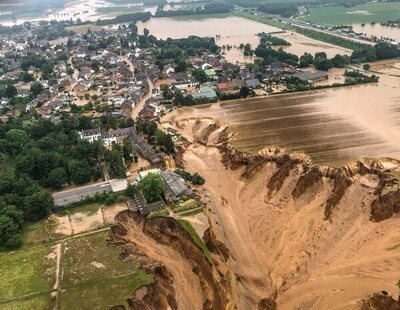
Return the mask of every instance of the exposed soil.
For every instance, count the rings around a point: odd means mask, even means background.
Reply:
[[[265,304],[265,299],[276,296],[277,308],[288,309],[359,309],[361,300],[372,293],[384,290],[395,296],[397,292],[395,285],[399,277],[398,268],[400,261],[400,229],[398,225],[399,218],[394,216],[400,203],[396,182],[389,182],[385,172],[388,159],[377,161],[366,159],[350,163],[341,169],[324,166],[314,166],[304,154],[287,155],[282,149],[267,149],[257,155],[244,154],[234,149],[227,141],[228,135],[225,129],[209,119],[181,121],[171,125],[178,129],[191,143],[185,150],[182,157],[182,163],[186,170],[199,173],[205,177],[206,182],[199,194],[205,204],[213,236],[223,244],[226,254],[226,265],[233,274],[231,279],[233,300],[239,309],[252,308]],[[383,218],[374,218],[374,206],[381,201],[381,207],[388,211]]]

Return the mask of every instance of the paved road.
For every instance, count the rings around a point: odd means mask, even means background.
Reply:
[[[78,202],[86,198],[94,196],[96,193],[107,192],[112,192],[111,186],[109,182],[105,182],[97,184],[76,188],[60,192],[53,194],[55,206],[66,206]]]

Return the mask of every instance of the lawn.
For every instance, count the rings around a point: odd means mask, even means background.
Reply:
[[[137,267],[133,262],[124,262],[118,258],[122,248],[108,246],[106,242],[109,230],[68,238],[60,241],[61,245],[60,271],[62,275],[59,287],[59,295],[57,299],[51,295],[57,292],[53,290],[56,280],[56,267],[57,261],[54,249],[55,242],[28,248],[18,251],[0,254],[0,309],[52,309],[56,307],[60,309],[77,309],[77,304],[79,309],[108,309],[115,305],[126,305],[126,299],[130,297],[136,289],[144,285],[152,283],[153,277]]]
[[[75,32],[75,33],[79,34],[83,34],[87,33],[87,29],[88,31],[89,29],[94,32],[103,30],[104,26],[101,25],[101,26],[95,24],[89,23],[90,24],[78,25],[65,27],[66,30]]]
[[[118,258],[121,251],[119,247],[111,247],[106,244],[106,240],[108,235],[108,231],[106,231],[68,240],[64,244],[65,249],[62,261],[63,279],[61,285],[63,292],[60,297],[60,309],[72,309],[77,299],[82,301],[80,309],[107,309],[114,305],[121,304],[125,304],[126,299],[139,287],[143,285],[152,283],[152,276],[145,274],[142,270],[138,269],[134,263],[130,262],[124,262]],[[90,301],[90,303],[85,304],[85,301]]]
[[[55,282],[55,277],[56,259],[50,255],[55,251],[50,244],[14,252],[0,254],[0,303],[15,298],[22,297],[26,295],[44,293],[48,294],[52,289]],[[39,302],[36,298],[32,303]],[[22,303],[27,305],[27,300]]]
[[[335,6],[316,8],[310,9],[309,13],[303,16],[302,19],[312,23],[328,25],[354,24],[376,22],[385,22],[389,20],[395,20],[400,18],[400,2],[390,2],[384,3],[380,2],[378,3],[368,3],[357,5],[351,8],[347,8],[340,6]]]

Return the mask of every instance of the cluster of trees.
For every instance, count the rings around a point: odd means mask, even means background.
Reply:
[[[377,44],[373,45],[364,46],[358,49],[354,50],[351,56],[351,60],[353,63],[368,62],[399,57],[400,55],[400,49],[389,43],[383,42],[378,42]]]
[[[38,54],[31,53],[27,53],[29,54],[23,58],[22,58],[20,67],[25,71],[27,71],[30,66],[32,66],[38,69],[42,72],[43,76],[43,79],[48,80],[52,78],[54,73],[53,70],[54,64],[51,60],[47,59],[42,56]]]
[[[78,138],[76,130],[80,128],[79,119],[66,118],[56,125],[47,120],[31,121],[22,123],[16,121],[2,126],[0,132],[0,151],[9,157],[16,169],[16,175],[19,177],[26,176],[44,187],[51,187],[55,189],[61,188],[65,184],[71,182],[78,184],[83,184],[100,177],[100,163],[104,152],[104,148],[101,142],[91,143],[83,141]]]
[[[211,4],[207,4],[191,9],[170,10],[166,11],[162,10],[157,10],[155,14],[156,17],[160,17],[181,16],[187,15],[208,14],[215,14],[228,13],[232,11],[233,7],[234,6],[229,4],[223,3],[215,2]]]
[[[200,175],[197,173],[192,174],[182,169],[176,169],[174,172],[180,176],[186,181],[188,181],[195,185],[203,185],[205,182],[204,178]]]
[[[137,12],[139,13],[134,13],[130,14],[120,15],[112,19],[98,20],[97,20],[96,24],[99,25],[119,24],[122,23],[135,23],[138,21],[146,22],[147,21],[151,18],[151,13],[149,12]]]
[[[359,84],[368,83],[374,83],[379,81],[379,77],[375,75],[368,76],[362,73],[358,70],[345,70],[344,76],[347,77],[345,83],[347,85]]]
[[[271,47],[265,44],[260,43],[254,52],[257,57],[262,57],[263,59],[263,63],[266,64],[270,64],[275,61],[279,61],[292,65],[297,65],[297,64],[299,60],[298,56],[290,53],[285,52],[282,48],[281,48],[277,50],[272,49]]]
[[[174,143],[170,134],[164,133],[162,130],[158,129],[157,124],[153,121],[139,120],[136,125],[137,132],[147,135],[147,139],[150,144],[156,145],[160,146],[161,150],[166,152],[168,154],[175,154],[175,148]]]
[[[155,40],[154,45],[160,48],[154,52],[157,59],[156,65],[161,69],[167,64],[174,63],[176,72],[181,72],[186,71],[187,67],[186,59],[190,56],[197,56],[202,55],[207,52],[208,53],[216,53],[219,51],[219,47],[216,44],[214,38],[206,37],[202,38],[196,36],[192,36],[182,39],[172,39],[168,38],[167,40]]]
[[[275,46],[290,46],[291,44],[287,41],[281,38],[276,37],[269,34],[264,33],[260,33],[259,35],[260,39],[260,43],[263,44]]]
[[[25,221],[36,221],[46,217],[49,213],[54,204],[51,194],[43,191],[40,187],[25,176],[18,176],[10,169],[0,174],[0,249],[4,249],[15,248],[19,246],[21,242],[21,231]]]
[[[265,13],[277,15],[280,15],[284,17],[289,17],[293,15],[297,14],[298,10],[297,11],[298,5],[299,4],[293,3],[270,3],[266,4],[263,4],[258,7],[258,10]]]

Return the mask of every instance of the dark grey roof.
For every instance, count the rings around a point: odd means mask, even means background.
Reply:
[[[314,72],[305,72],[294,74],[293,77],[297,78],[303,81],[316,80],[322,78],[326,78],[328,77],[328,73],[324,71],[318,71]]]
[[[257,79],[246,79],[245,81],[247,86],[252,88],[253,87],[259,87],[261,85],[259,80]]]
[[[150,145],[149,145],[138,136],[134,133],[129,134],[129,138],[132,144],[133,148],[141,154],[145,159],[149,161],[153,164],[158,163],[161,161],[160,157],[153,151]]]
[[[185,183],[184,179],[175,173],[170,171],[161,171],[160,173],[165,182],[175,197],[178,197],[184,195],[189,196],[193,193],[192,192],[187,186]]]

